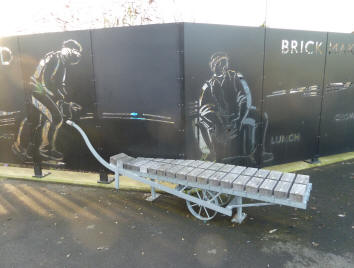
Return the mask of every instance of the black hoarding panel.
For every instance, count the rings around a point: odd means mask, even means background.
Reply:
[[[187,153],[189,158],[199,158],[231,163],[237,163],[255,166],[259,164],[259,159],[261,154],[268,158],[273,156],[264,149],[262,153],[262,146],[263,136],[261,122],[267,120],[267,115],[261,112],[264,45],[264,28],[239,27],[219,25],[197,24],[190,24],[186,23],[184,28],[185,74],[186,124],[186,135]]]
[[[18,37],[11,37],[6,38],[0,38],[0,162],[18,162],[17,158],[14,157],[12,150],[13,143],[15,142],[17,130],[25,112],[23,84],[20,61],[20,52],[18,46]]]
[[[181,92],[183,85],[181,72],[180,37],[180,24],[166,24],[162,25],[154,25],[94,30],[92,36],[95,74],[98,103],[98,109],[103,128],[104,142],[104,150],[107,155],[119,152],[124,152],[132,155],[177,157],[184,152],[181,110]]]
[[[63,122],[67,119],[74,119],[88,134],[95,144],[95,127],[96,123],[94,119],[95,107],[95,93],[93,81],[93,72],[90,33],[89,31],[78,31],[74,32],[50,33],[19,37],[19,42],[22,55],[22,67],[29,108],[29,119],[24,117],[22,127],[18,130],[17,156],[21,156],[25,150],[30,150],[26,131],[30,126],[29,121],[38,126],[38,147],[43,163],[74,169],[90,169],[94,162],[82,139],[76,131]],[[29,156],[26,161],[31,162]]]
[[[320,154],[330,154],[352,150],[354,149],[354,139],[352,134],[354,133],[354,44],[354,38],[353,34],[328,33],[328,44],[325,75],[325,85],[321,118],[320,150]]]
[[[270,152],[274,154],[274,161],[269,161],[263,160],[263,165],[268,165],[272,164],[297,160],[303,160],[309,158],[314,157],[317,151],[317,140],[319,125],[319,118],[321,107],[321,89],[323,81],[323,74],[325,61],[326,41],[326,33],[318,32],[311,32],[287,30],[267,29],[266,34],[264,76],[264,112],[268,114],[269,122],[268,127],[269,139],[267,143],[270,148]]]

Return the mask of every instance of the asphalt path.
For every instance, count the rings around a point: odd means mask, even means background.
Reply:
[[[0,268],[17,267],[195,267],[354,267],[354,160],[308,170],[300,173],[311,175],[313,189],[308,209],[303,210],[277,206],[250,208],[246,210],[248,217],[241,225],[232,224],[229,217],[219,215],[212,221],[204,223],[194,218],[189,214],[184,201],[169,195],[163,195],[153,203],[145,201],[146,194],[141,192],[115,191],[108,189],[1,179],[0,184]]]

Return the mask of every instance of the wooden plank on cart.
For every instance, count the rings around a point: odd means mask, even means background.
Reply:
[[[212,186],[220,186],[221,179],[227,174],[226,172],[222,172],[218,171],[219,172],[216,172],[209,177],[209,184]]]
[[[288,197],[288,194],[290,190],[292,184],[288,182],[284,181],[278,181],[278,183],[275,188],[274,191],[274,195],[276,198],[285,199]]]
[[[264,180],[263,178],[253,177],[247,183],[245,189],[246,192],[251,193],[258,193],[258,190],[260,186],[263,182]]]
[[[304,199],[306,192],[308,186],[304,184],[300,184],[294,183],[292,187],[291,188],[289,195],[289,199],[296,202],[301,202],[301,204],[304,200]]]

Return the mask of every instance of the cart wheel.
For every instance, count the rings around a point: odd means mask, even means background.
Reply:
[[[224,194],[222,194],[217,197],[217,198],[220,206],[224,206],[223,207],[229,204],[232,198],[232,196],[230,195]]]
[[[198,219],[204,221],[208,221],[212,219],[216,216],[217,212],[213,210],[193,202],[187,200],[186,202],[188,209],[192,215],[196,217]],[[217,194],[217,193],[210,191],[197,188],[192,188],[187,190],[187,194],[188,194],[199,199],[206,201],[212,200],[211,203],[216,205],[220,205],[219,204],[218,198],[213,199]]]

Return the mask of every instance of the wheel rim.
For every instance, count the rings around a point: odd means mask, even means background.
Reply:
[[[232,196],[230,195],[224,194],[220,194],[217,198],[220,206],[224,206],[228,205],[231,200]]]
[[[193,202],[187,200],[186,202],[188,209],[192,215],[196,217],[198,219],[203,221],[207,221],[212,219],[216,216],[217,212],[213,210]],[[217,193],[210,191],[196,188],[192,188],[187,191],[187,195],[188,194],[194,197],[205,201],[209,201],[212,200],[211,203],[215,205],[219,205],[219,203],[218,198],[214,198],[217,194]]]

